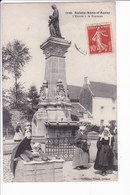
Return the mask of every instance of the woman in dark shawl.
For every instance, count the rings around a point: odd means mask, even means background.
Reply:
[[[113,168],[116,172],[118,169],[118,157],[117,144],[117,127],[115,127],[115,129],[113,131],[114,140],[113,145],[113,152],[114,156],[113,163]]]
[[[113,137],[110,133],[109,128],[105,127],[97,142],[97,149],[98,149],[95,162],[94,167],[96,170],[100,170],[102,171],[102,175],[104,176],[106,175],[106,171],[108,170],[112,170],[113,164],[113,154],[112,150],[113,144]]]
[[[13,174],[14,175],[15,175],[15,171],[18,161],[18,157],[19,157],[26,151],[30,151],[32,150],[31,143],[31,134],[29,131],[26,136],[13,150],[11,156],[11,162],[10,167]]]

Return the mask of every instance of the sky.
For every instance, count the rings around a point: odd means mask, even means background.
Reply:
[[[116,84],[116,63],[115,22],[115,10],[114,3],[72,3],[56,3],[60,16],[60,28],[62,36],[67,40],[71,42],[71,46],[66,54],[66,70],[67,84],[82,86],[84,81],[84,77],[88,77],[90,81],[102,82],[107,83]],[[19,40],[26,44],[29,49],[30,53],[32,57],[29,63],[26,64],[22,73],[22,76],[19,81],[24,84],[25,88],[29,88],[31,85],[35,85],[39,89],[42,84],[44,79],[45,65],[45,56],[39,46],[49,37],[48,18],[53,12],[51,8],[51,3],[13,3],[15,4],[7,3],[2,3],[2,45],[5,45],[9,42],[13,42],[13,40]],[[96,24],[105,24],[110,22],[111,28],[112,44],[113,50],[111,53],[101,54],[89,54],[88,47],[87,31],[87,27]],[[89,18],[87,13],[86,17],[73,17],[72,18],[73,14],[67,14],[67,12],[97,12],[99,11],[108,12],[111,14],[103,14],[102,17],[92,17],[91,13]],[[3,87],[8,88],[13,85],[14,81],[11,77],[8,80],[3,82]],[[75,44],[82,50],[87,51],[87,55],[83,55],[75,48]]]

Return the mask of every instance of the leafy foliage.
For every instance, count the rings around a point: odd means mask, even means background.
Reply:
[[[29,48],[27,48],[25,44],[20,42],[21,41],[16,40],[15,41],[11,43],[10,42],[6,45],[7,46],[2,48],[2,59],[3,69],[6,70],[10,73],[12,73],[12,74],[16,79],[20,78],[21,74],[21,70],[22,71],[25,64],[29,61],[31,57],[29,53]]]
[[[3,107],[7,108],[8,107],[9,109],[10,101],[10,97],[8,93],[9,93],[9,90],[7,89],[3,89],[2,96],[3,94],[2,98],[3,97],[2,99]]]
[[[12,129],[11,120],[11,114],[7,108],[3,107],[3,135],[5,135],[10,132],[8,131]],[[9,127],[10,127],[10,128],[9,129]]]
[[[3,108],[3,126],[5,126],[5,127],[9,125],[11,121],[11,115],[8,109],[4,107]]]
[[[11,109],[13,108],[17,109],[16,108],[19,110],[21,110],[25,109],[25,106],[27,103],[26,95],[27,96],[23,85],[19,83],[17,83],[17,90],[16,92],[15,87],[10,88],[9,92],[9,96],[10,100],[9,99],[10,103],[10,107]],[[17,103],[16,100],[16,95],[17,97]]]
[[[28,100],[31,105],[31,108],[35,110],[36,108],[37,110],[37,106],[39,101],[39,97],[36,86],[35,87],[34,85],[30,87],[29,91],[27,97],[28,95]]]
[[[14,40],[11,44],[10,42],[5,46],[3,46],[2,51],[2,63],[3,79],[7,79],[8,78],[5,74],[5,72],[11,73],[14,78],[15,78],[15,82],[14,86],[10,91],[11,99],[13,100],[11,106],[14,106],[14,108],[18,108],[18,110],[21,106],[21,101],[23,97],[24,99],[23,93],[20,86],[20,83],[18,83],[18,79],[20,78],[22,74],[23,68],[27,62],[31,59],[31,57],[29,53],[29,48],[23,43],[17,40]]]
[[[38,108],[39,97],[36,86],[35,87],[34,85],[30,87],[28,93],[26,93],[26,98],[27,102],[25,106],[25,109],[23,110],[25,118],[29,121],[31,121],[34,114],[37,110]]]

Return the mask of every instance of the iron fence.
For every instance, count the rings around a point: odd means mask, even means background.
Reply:
[[[46,142],[46,145],[45,150],[46,154],[51,155],[49,156],[54,156],[61,157],[65,160],[72,160],[73,158],[74,153],[75,141],[75,137],[64,137],[60,138],[48,138]]]

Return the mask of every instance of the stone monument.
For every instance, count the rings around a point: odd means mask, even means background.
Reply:
[[[61,35],[59,24],[59,14],[58,10],[55,5],[52,5],[53,12],[52,16],[49,16],[49,24],[50,36],[40,47],[45,55],[46,62],[45,67],[45,74],[43,84],[40,91],[40,98],[38,107],[39,107],[38,111],[34,115],[32,121],[32,132],[33,140],[36,141],[43,142],[47,137],[51,137],[51,138],[67,134],[71,136],[72,132],[74,133],[78,126],[77,123],[71,120],[71,103],[68,96],[67,92],[66,73],[66,66],[65,55],[71,45],[71,42],[64,39]]]

